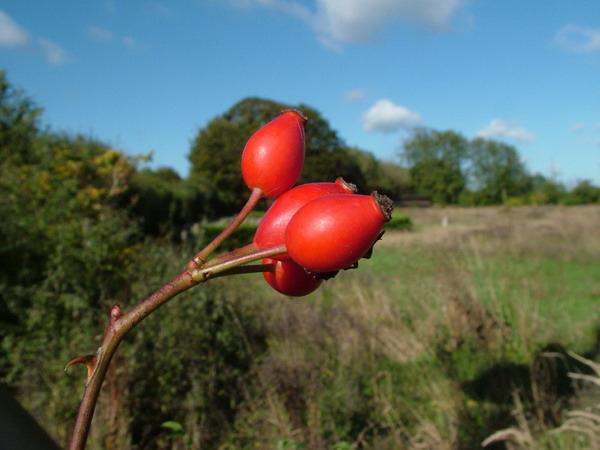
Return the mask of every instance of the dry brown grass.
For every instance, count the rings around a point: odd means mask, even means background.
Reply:
[[[600,206],[594,205],[584,206],[545,206],[512,208],[502,207],[468,208],[442,208],[410,209],[404,210],[412,219],[419,232],[413,233],[394,233],[384,238],[382,245],[391,247],[416,246],[456,249],[462,249],[475,245],[478,251],[501,253],[516,255],[524,254],[548,257],[580,259],[597,259],[600,254]]]

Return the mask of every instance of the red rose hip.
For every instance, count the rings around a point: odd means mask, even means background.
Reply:
[[[354,186],[345,182],[342,178],[338,178],[334,183],[329,182],[313,183],[309,183],[297,186],[286,192],[277,199],[264,215],[257,229],[253,240],[256,246],[260,249],[264,249],[285,244],[285,231],[288,224],[296,212],[302,207],[311,201],[317,198],[332,194],[350,194],[356,191]],[[289,259],[288,255],[281,255],[275,259]]]
[[[304,296],[314,291],[318,288],[322,281],[315,278],[309,274],[301,267],[292,261],[278,261],[271,259],[263,259],[262,264],[274,264],[273,272],[263,272],[263,276],[269,285],[279,292],[289,296]]]
[[[247,142],[243,151],[241,163],[243,179],[250,189],[259,188],[265,197],[274,198],[291,188],[299,178],[304,162],[304,126],[306,119],[297,111],[287,110],[262,127],[251,136]]]
[[[313,200],[298,210],[289,223],[286,229],[285,240],[288,254],[294,262],[312,272],[332,272],[350,267],[369,251],[382,232],[385,222],[390,219],[393,205],[390,199],[375,192],[371,196],[361,195],[346,195],[334,194]]]

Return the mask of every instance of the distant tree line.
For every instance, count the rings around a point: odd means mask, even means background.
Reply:
[[[189,157],[191,165],[188,181],[193,187],[197,215],[216,217],[236,211],[244,200],[247,193],[240,176],[239,157],[245,143],[251,133],[283,109],[294,108],[302,110],[309,118],[306,128],[306,164],[301,182],[328,180],[341,176],[358,185],[361,191],[379,190],[397,200],[407,196],[422,196],[439,205],[459,205],[468,206],[505,204],[512,205],[539,204],[580,204],[600,202],[600,188],[588,180],[579,181],[571,190],[556,179],[529,172],[515,147],[506,143],[480,138],[470,140],[455,131],[441,131],[424,128],[416,129],[403,144],[400,154],[402,165],[379,160],[370,152],[346,145],[319,112],[304,104],[289,105],[258,98],[245,98],[201,128],[193,142]]]
[[[469,140],[453,130],[441,131],[429,129],[417,129],[404,144],[401,156],[409,171],[410,177],[410,189],[415,193],[429,197],[437,204],[443,205],[456,204],[467,206],[505,204],[509,205],[572,204],[600,203],[600,187],[596,186],[589,180],[581,180],[570,190],[561,182],[553,178],[529,172],[515,147],[506,143],[480,138]]]

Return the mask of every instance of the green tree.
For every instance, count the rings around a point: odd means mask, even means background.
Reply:
[[[460,134],[451,130],[440,131],[426,128],[419,128],[404,142],[401,157],[410,166],[411,185],[418,194],[430,196],[435,203],[445,204],[457,202],[461,192],[465,188],[466,182],[465,168],[467,164],[469,155],[469,142]]]
[[[458,202],[459,197],[465,186],[465,179],[460,169],[454,167],[447,161],[438,159],[420,161],[410,169],[411,180],[415,189],[418,194],[430,197],[435,203],[444,205]]]
[[[470,158],[472,182],[477,192],[478,203],[485,204],[495,204],[502,203],[509,197],[521,196],[531,192],[531,181],[526,168],[514,146],[495,141],[478,138],[472,141]]]
[[[12,161],[29,162],[35,158],[33,142],[38,132],[38,121],[42,111],[36,104],[20,90],[11,85],[6,76],[4,71],[0,70],[0,164],[5,164]]]
[[[530,180],[531,186],[531,191],[529,197],[530,203],[535,204],[556,204],[560,203],[566,194],[566,190],[564,185],[556,180],[544,176],[540,174],[537,174],[532,176]]]
[[[128,200],[133,214],[140,218],[143,232],[150,235],[157,236],[169,235],[177,240],[180,231],[184,225],[192,220],[190,211],[192,199],[188,185],[175,170],[167,167],[162,167],[155,170],[145,169],[133,173],[128,194]]]
[[[408,171],[397,164],[387,161],[380,161],[370,152],[354,147],[349,147],[346,151],[348,154],[346,158],[359,167],[360,173],[349,179],[358,185],[360,192],[371,192],[376,190],[387,195],[393,199],[398,199],[404,193],[410,190],[410,179]]]
[[[589,180],[582,180],[577,183],[569,194],[566,198],[566,203],[571,204],[585,204],[600,203],[600,187],[596,186]]]
[[[419,128],[413,133],[411,137],[404,142],[401,156],[410,168],[424,161],[435,161],[439,160],[444,161],[452,168],[462,170],[463,166],[469,155],[469,144],[468,140],[458,133],[451,130],[441,131],[424,128]]]

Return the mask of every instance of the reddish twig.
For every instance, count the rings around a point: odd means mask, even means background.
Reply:
[[[253,261],[285,253],[285,245],[237,256],[234,251],[227,257],[218,259],[216,263],[192,270],[187,268],[162,287],[132,309],[126,312],[122,312],[119,306],[114,306],[111,310],[109,323],[104,333],[101,344],[94,355],[73,358],[66,367],[76,364],[85,364],[88,369],[88,375],[82,400],[78,412],[69,447],[70,450],[82,450],[85,446],[91,422],[100,390],[111,360],[123,338],[127,333],[151,313],[177,295],[193,286],[215,277],[269,270],[265,265],[246,266],[242,265]]]
[[[218,235],[205,247],[192,258],[188,264],[188,269],[193,270],[202,267],[208,257],[220,244],[236,230],[254,208],[258,202],[262,197],[262,191],[258,188],[254,188],[246,203],[236,216],[232,220],[224,230]]]

